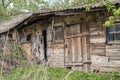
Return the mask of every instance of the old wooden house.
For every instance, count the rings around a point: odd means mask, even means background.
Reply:
[[[34,12],[13,16],[10,21],[4,22],[4,23],[0,25],[0,31],[1,45],[0,49],[2,52],[2,48],[5,44],[5,41],[6,37],[4,36],[8,36],[8,41],[11,45],[11,43],[20,44],[23,49],[27,53],[29,61],[32,61],[33,57],[33,54],[39,60],[39,64],[44,62],[48,64],[49,66],[53,67],[57,67],[70,68],[74,70],[87,71],[97,71],[104,72],[119,71],[120,69],[120,23],[120,18],[116,18],[115,21],[114,27],[104,27],[103,25],[106,20],[108,20],[108,18],[111,14],[109,13],[105,7],[102,7],[98,4],[94,4],[96,5],[93,5],[90,11],[86,11],[85,8],[87,6],[80,6],[68,9],[60,10],[44,9]],[[7,45],[7,47],[11,48],[11,46]],[[11,40],[12,38],[12,42],[10,42]]]

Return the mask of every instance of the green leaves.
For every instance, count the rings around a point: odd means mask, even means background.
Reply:
[[[71,72],[71,70],[59,68],[52,68],[46,67],[44,68],[44,66],[36,65],[35,65],[31,67],[20,67],[16,69],[15,69],[9,74],[5,74],[1,80],[120,80],[120,73],[113,73],[99,74],[88,72],[73,71]],[[70,71],[71,73],[69,73]],[[46,71],[45,69],[46,68]],[[65,78],[66,77],[68,78]]]
[[[120,16],[120,7],[117,9],[113,9],[113,14],[116,16]]]
[[[13,2],[13,6],[12,10],[17,12],[17,11],[21,13],[22,11],[22,13],[26,12],[30,12],[31,11],[40,9],[42,7],[47,7],[48,5],[49,4],[45,1],[41,0],[14,0]],[[13,11],[13,13],[14,13],[14,12]]]
[[[48,7],[48,2],[43,0],[0,0],[0,21],[3,21],[1,20],[6,19],[10,16],[15,14],[19,14],[27,12],[30,12],[34,10],[37,10],[43,7]]]
[[[105,22],[104,26],[109,27],[109,26],[114,24],[114,16],[110,16],[108,21]]]
[[[107,9],[109,11],[113,10],[115,8],[114,4],[113,6],[109,0],[108,0],[106,1],[105,1],[104,5]]]

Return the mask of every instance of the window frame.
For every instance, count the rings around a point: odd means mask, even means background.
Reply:
[[[20,42],[21,44],[26,43],[30,43],[32,38],[32,35],[31,34],[27,34],[27,35],[20,36]],[[29,36],[30,39],[28,39]],[[23,40],[23,38],[24,38],[24,39]]]
[[[114,25],[119,24],[119,27],[120,27],[120,21],[116,21],[116,22],[114,22],[114,24],[111,26],[110,27],[114,27],[113,31],[111,31],[111,32],[109,31],[109,27],[106,28],[106,42],[107,44],[120,44],[120,39],[118,40],[115,39],[116,37],[114,36],[117,34],[120,36],[120,30],[119,31],[116,31],[116,26]],[[111,36],[112,36],[112,38],[113,40],[109,40],[109,36],[110,36],[110,34],[112,34]],[[120,28],[119,29],[120,29]],[[113,36],[112,35],[113,35]]]
[[[53,42],[57,43],[65,41],[64,40],[64,33],[63,29],[64,27],[64,23],[63,22],[61,23],[57,23],[53,25],[53,37],[52,38]],[[54,32],[55,33],[54,27],[55,28],[56,27],[62,27],[62,39],[61,40],[57,40],[53,39],[55,38]]]

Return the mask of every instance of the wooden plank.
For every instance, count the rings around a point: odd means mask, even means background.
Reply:
[[[115,44],[113,45],[117,44],[120,44],[120,41],[109,41],[108,44]]]
[[[62,49],[54,49],[54,51],[53,52],[57,54],[63,54],[64,53],[64,49],[60,48]]]
[[[68,65],[74,65],[72,66],[79,65],[83,65],[82,61],[81,63],[79,62],[73,62],[71,63],[65,63],[66,67]]]
[[[120,60],[109,60],[110,63],[115,64],[120,64]]]
[[[75,38],[72,38],[72,62],[75,62],[75,41],[74,43]]]
[[[109,52],[106,52],[106,56],[111,57],[120,57],[120,52],[115,53],[117,52],[114,53],[112,52],[107,53]]]
[[[77,43],[79,48],[78,49],[78,61],[82,61],[83,58],[82,53],[82,44],[81,46],[82,42],[81,44],[81,38],[78,38],[78,42],[80,43]]]
[[[79,41],[78,43],[77,39],[76,37],[74,43],[75,41],[75,55],[74,53],[75,57],[75,62],[79,61],[78,60],[78,52],[79,46],[78,45]]]
[[[69,46],[68,39],[65,39],[65,62],[69,62],[69,54],[68,56],[69,52]]]
[[[120,68],[120,64],[114,64],[116,65],[110,64],[111,65],[107,64],[102,64],[98,66],[101,67],[112,68]],[[91,65],[94,67],[95,67],[99,65]]]
[[[80,43],[79,45],[80,41],[80,37],[76,37],[75,40],[75,47],[76,51],[75,49],[76,53],[75,55],[76,57],[76,62],[77,62],[79,57],[82,57],[77,55],[79,55],[80,45],[79,47]],[[80,34],[80,25],[76,25],[75,28],[76,26],[76,34]]]
[[[103,37],[99,38],[101,37],[98,38],[98,37],[94,38],[90,38],[90,43],[105,43],[105,40],[107,40]]]
[[[105,49],[120,49],[120,45],[109,45],[105,47],[107,48]]]
[[[105,48],[106,47],[96,46],[92,46],[91,49],[91,53],[94,55],[102,56],[106,55]]]
[[[85,34],[81,34],[71,35],[64,38],[66,39],[79,37],[89,36],[89,34],[87,33],[83,33]]]
[[[120,70],[120,68],[111,68],[101,67],[100,70],[100,72],[119,72]]]
[[[99,30],[97,31],[93,31],[89,34],[92,36],[97,35],[101,35],[105,33]]]
[[[69,50],[69,62],[72,62],[72,39],[69,39],[69,45],[70,43]]]
[[[91,59],[93,66],[95,64],[99,65],[108,63],[108,60],[109,58],[105,56],[103,56],[91,55]]]
[[[111,60],[120,60],[120,57],[116,56],[118,57],[112,57],[114,56],[108,58]]]

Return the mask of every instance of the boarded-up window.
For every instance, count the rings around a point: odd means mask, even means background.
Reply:
[[[120,23],[115,23],[113,26],[107,27],[106,32],[107,36],[106,40],[107,38],[107,41],[120,41]]]
[[[55,41],[59,41],[63,40],[63,30],[62,26],[56,26],[54,27],[54,31],[53,40]]]

